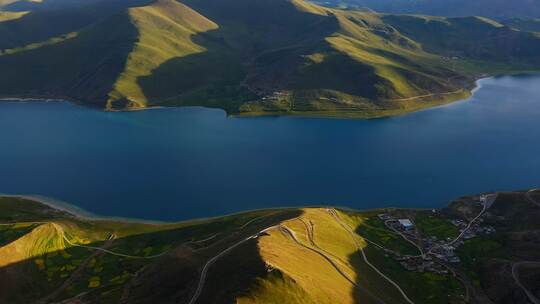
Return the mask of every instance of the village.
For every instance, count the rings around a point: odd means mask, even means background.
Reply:
[[[391,257],[400,263],[403,267],[409,271],[420,272],[429,272],[439,274],[448,274],[452,264],[458,264],[462,261],[456,254],[456,249],[463,245],[465,241],[482,235],[489,235],[496,232],[495,228],[484,224],[485,209],[489,208],[488,196],[482,194],[478,201],[470,202],[483,208],[480,214],[469,222],[459,219],[450,219],[449,222],[459,230],[459,235],[454,238],[449,237],[444,239],[440,239],[435,236],[423,235],[417,228],[412,219],[406,218],[399,218],[387,213],[378,214],[378,218],[383,221],[386,227],[399,235],[406,241],[418,248],[419,255],[406,255],[390,250],[385,250],[387,256]],[[431,210],[435,214],[439,211]]]

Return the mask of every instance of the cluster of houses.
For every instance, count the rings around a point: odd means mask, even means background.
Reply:
[[[439,243],[434,245],[428,249],[433,256],[438,259],[445,262],[454,263],[461,263],[460,257],[456,256],[455,251],[459,246],[463,244],[463,240],[459,240],[449,245],[450,240],[447,239],[446,241],[442,241]]]
[[[289,98],[290,94],[289,92],[278,91],[274,91],[274,92],[261,98],[262,101],[265,102],[271,102],[285,99]]]
[[[396,260],[399,261],[402,266],[409,271],[419,272],[423,273],[424,272],[429,272],[439,274],[448,274],[448,269],[440,263],[436,263],[430,256],[413,256],[415,257],[407,256],[403,256],[401,257],[397,257]]]
[[[459,228],[460,233],[463,233],[463,239],[466,240],[473,238],[480,235],[489,235],[494,233],[497,231],[494,227],[487,225],[483,225],[484,219],[480,218],[467,229],[468,224],[464,221],[460,219],[454,219],[450,221],[453,225]]]
[[[460,60],[461,58],[457,56],[442,56],[441,58],[444,60]]]
[[[460,258],[456,255],[455,251],[459,246],[463,245],[464,241],[480,235],[488,235],[496,232],[494,227],[487,225],[483,225],[484,219],[480,218],[470,225],[462,219],[453,219],[449,221],[459,229],[460,235],[456,238],[452,238],[440,239],[435,236],[423,236],[418,233],[412,220],[407,218],[396,218],[386,213],[377,215],[385,224],[389,228],[399,233],[409,241],[416,243],[418,247],[422,249],[423,253],[415,256],[404,255],[386,249],[386,256],[391,256],[396,260],[406,269],[410,271],[423,272],[430,272],[438,274],[448,274],[448,267],[444,264],[456,264],[461,262]],[[486,199],[482,198],[478,204],[486,204]]]
[[[385,254],[388,258],[390,256],[400,263],[403,267],[409,271],[422,272],[429,272],[439,274],[448,274],[448,269],[440,263],[438,263],[429,255],[425,254],[421,254],[413,256],[409,255],[403,255],[394,251],[386,250]],[[418,240],[417,237],[415,226],[412,220],[407,218],[395,218],[387,214],[379,214],[378,216],[389,228],[399,232],[410,240],[418,243],[422,245],[423,249],[427,251],[427,247],[428,245],[432,246],[431,237],[426,240],[422,239]]]
[[[385,213],[377,215],[379,216],[377,217],[382,220],[385,224],[389,225],[389,224],[395,228],[400,229],[405,231],[409,231],[414,230],[414,226],[413,222],[409,219],[407,218],[399,219],[392,216],[386,213]]]

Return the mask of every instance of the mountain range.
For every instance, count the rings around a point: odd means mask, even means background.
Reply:
[[[344,7],[352,7],[367,8],[381,12],[392,13],[425,14],[452,17],[483,16],[502,20],[512,18],[532,18],[540,16],[540,0],[514,0],[510,1],[504,0],[477,0],[473,1],[463,0],[325,0],[319,2],[326,5]]]
[[[2,0],[0,17],[0,98],[43,98],[64,99],[108,110],[130,110],[158,106],[198,106],[217,107],[237,115],[282,114],[317,115],[347,117],[369,117],[395,115],[468,97],[476,79],[491,75],[536,70],[540,67],[540,35],[482,17],[465,17],[453,18],[416,15],[397,15],[328,8],[300,0],[156,0],[72,1],[68,0],[22,1]]]

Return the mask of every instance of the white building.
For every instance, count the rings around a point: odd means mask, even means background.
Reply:
[[[414,228],[414,225],[411,220],[407,219],[399,219],[398,221],[401,226],[406,230],[410,230]]]

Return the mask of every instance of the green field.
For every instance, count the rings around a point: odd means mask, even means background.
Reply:
[[[459,230],[455,225],[451,224],[449,220],[439,215],[434,215],[430,212],[423,212],[416,215],[415,220],[415,224],[422,234],[429,236],[435,236],[439,239],[454,238],[459,235]]]
[[[456,252],[462,261],[462,266],[469,274],[474,279],[479,280],[479,274],[482,266],[481,262],[490,259],[506,259],[510,257],[510,249],[498,238],[476,238],[465,242],[465,244]]]
[[[400,236],[396,234],[385,226],[382,220],[375,216],[372,216],[363,221],[360,225],[357,230],[359,234],[376,243],[384,247],[399,253],[403,255],[415,255],[419,254],[418,249],[408,242],[404,240]]]
[[[442,275],[431,273],[421,273],[406,271],[398,262],[391,259],[385,258],[379,253],[375,252],[375,249],[370,249],[368,253],[369,258],[380,267],[385,270],[386,274],[397,282],[408,291],[411,296],[418,300],[419,303],[458,303],[463,299],[464,291],[462,286],[458,280],[451,276],[447,275]]]

